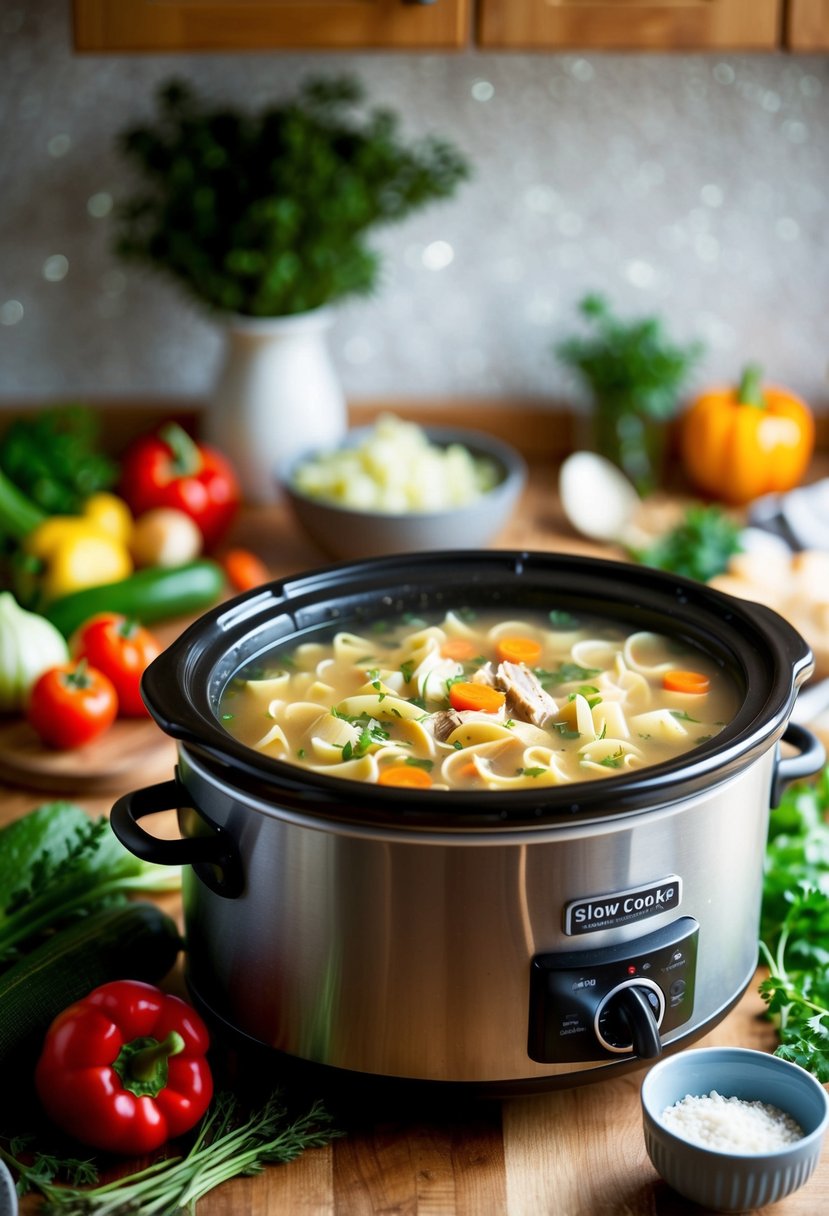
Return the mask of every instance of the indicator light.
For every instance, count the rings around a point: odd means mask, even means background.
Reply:
[[[636,965],[629,965],[627,968],[628,975],[635,975],[637,971]]]

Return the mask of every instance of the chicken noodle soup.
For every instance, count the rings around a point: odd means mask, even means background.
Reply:
[[[230,683],[219,710],[223,725],[243,742],[261,752],[317,772],[358,781],[428,789],[506,790],[536,788],[617,775],[681,755],[719,732],[737,710],[736,688],[712,658],[669,637],[557,613],[508,619],[489,612],[452,611],[437,624],[409,618],[393,626],[384,623],[275,651]]]

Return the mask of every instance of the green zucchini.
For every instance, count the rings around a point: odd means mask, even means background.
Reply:
[[[0,1067],[31,1050],[38,1050],[41,1039],[55,1017],[65,1008],[86,996],[93,988],[112,980],[129,978],[154,983],[162,979],[172,966],[182,945],[178,929],[170,917],[149,902],[133,902],[96,912],[59,932],[0,975]]]
[[[145,625],[173,617],[202,611],[220,598],[225,588],[224,574],[219,564],[211,559],[202,558],[176,567],[149,567],[140,570],[120,581],[81,589],[54,601],[42,612],[67,638],[90,617],[101,612],[118,612]]]

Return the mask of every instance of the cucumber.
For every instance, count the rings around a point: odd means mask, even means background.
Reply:
[[[153,983],[163,978],[175,961],[182,944],[175,922],[155,905],[145,902],[134,902],[94,913],[55,935],[0,975],[0,1066],[26,1055],[29,1050],[38,1051],[42,1038],[52,1021],[63,1009],[86,996],[93,988],[112,980],[130,978]]]
[[[176,567],[149,567],[140,570],[120,581],[81,589],[52,602],[43,613],[67,638],[90,617],[101,612],[117,612],[146,624],[181,615],[200,612],[218,600],[225,589],[224,574],[219,564],[211,559],[202,558]]]

